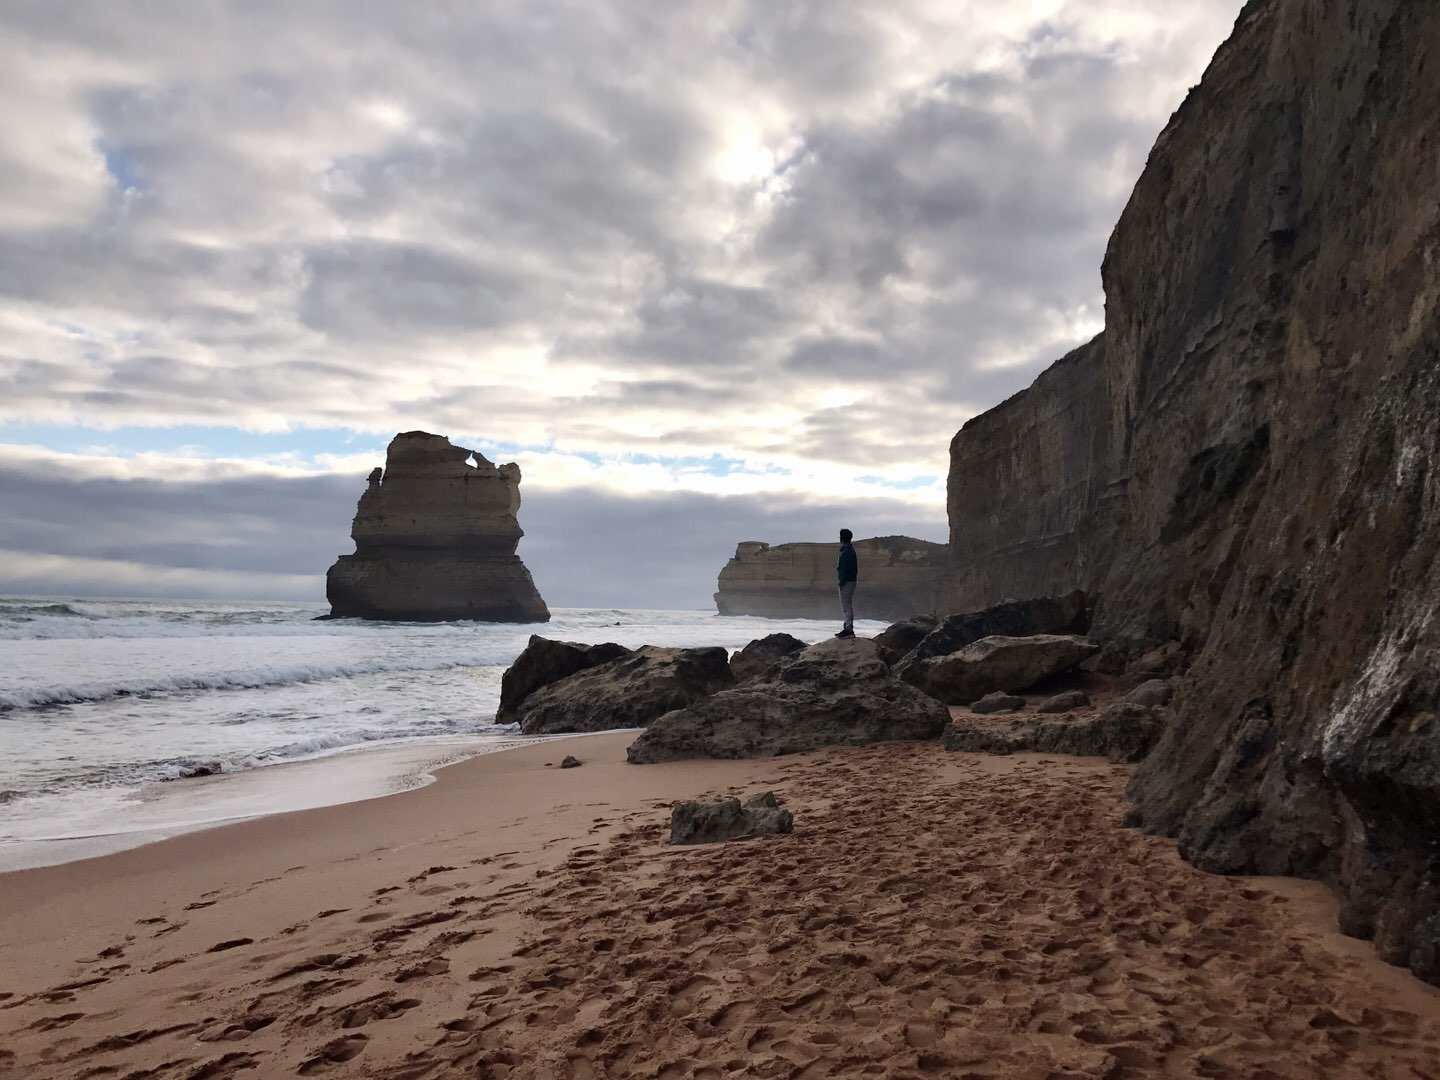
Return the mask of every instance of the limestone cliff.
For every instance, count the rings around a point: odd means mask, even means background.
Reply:
[[[952,443],[950,607],[976,607],[1015,592],[1080,587],[1098,597],[1094,633],[1128,649],[1176,638],[1193,660],[1171,724],[1133,782],[1139,823],[1179,838],[1186,856],[1211,870],[1318,875],[1341,887],[1345,929],[1375,938],[1383,955],[1440,982],[1440,596],[1440,162],[1440,5],[1399,0],[1251,0],[1205,75],[1161,134],[1108,247],[1102,275],[1107,299],[1105,333],[1046,372],[1032,388],[966,425]]]
[[[388,447],[385,467],[373,470],[351,526],[357,552],[341,556],[327,573],[327,595],[334,616],[423,621],[462,619],[515,622],[547,622],[549,613],[516,549],[523,532],[518,523],[520,470],[514,463],[496,467],[477,452],[453,445],[444,437],[416,431],[397,434]]]
[[[740,542],[735,555],[719,573],[715,602],[721,615],[749,615],[774,618],[811,618],[835,620],[839,618],[836,571],[839,543],[791,543],[774,546],[759,541]],[[892,536],[855,541],[861,577],[855,596],[856,618],[892,621],[935,610],[946,563],[946,546],[905,537]]]

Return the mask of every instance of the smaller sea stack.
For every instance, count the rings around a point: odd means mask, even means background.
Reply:
[[[836,569],[839,543],[787,543],[774,546],[762,541],[739,542],[735,555],[720,572],[714,599],[720,615],[747,615],[772,618],[839,618]],[[855,606],[860,618],[893,621],[936,610],[947,562],[947,546],[903,536],[889,536],[855,541],[861,571]]]
[[[407,621],[477,620],[501,622],[548,622],[550,613],[515,549],[524,534],[518,523],[520,468],[512,462],[497,467],[478,452],[451,444],[447,437],[414,431],[397,434],[388,446],[385,467],[373,470],[358,505],[351,532],[357,552],[340,556],[327,573],[327,595],[332,615]]]

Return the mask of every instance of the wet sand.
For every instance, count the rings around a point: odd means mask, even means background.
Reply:
[[[0,875],[0,1074],[21,1077],[776,1077],[1440,1077],[1440,994],[1335,933],[1329,898],[1319,885],[1207,876],[1178,860],[1171,843],[1122,828],[1124,767],[1051,756],[947,755],[936,743],[836,750],[769,761],[624,765],[625,733],[523,748],[447,767],[431,786],[382,799],[253,820],[83,862]],[[672,799],[775,789],[797,815],[794,835],[677,850],[664,844]],[[583,768],[559,771],[562,752],[582,757]]]

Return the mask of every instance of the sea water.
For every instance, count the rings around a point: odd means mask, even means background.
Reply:
[[[514,727],[494,724],[502,674],[534,633],[572,641],[739,648],[756,637],[782,630],[810,642],[834,632],[832,623],[718,616],[708,611],[557,609],[548,624],[394,623],[354,620],[315,621],[327,609],[311,604],[0,598],[0,870],[66,861],[223,821],[383,794],[425,782],[439,764],[527,741]],[[214,769],[219,777],[184,779]],[[856,628],[877,633],[878,622]]]

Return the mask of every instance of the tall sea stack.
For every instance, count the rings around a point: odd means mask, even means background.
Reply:
[[[1174,639],[1191,661],[1173,722],[1132,783],[1139,823],[1180,840],[1182,853],[1208,870],[1315,876],[1340,886],[1344,930],[1375,939],[1382,956],[1440,982],[1440,477],[1440,3],[1405,0],[1251,0],[1205,75],[1160,135],[1105,257],[1106,330],[1038,378],[1034,386],[966,425],[951,444],[949,608],[971,609],[1013,594],[1083,589],[1099,598],[1094,630],[1119,656]]]
[[[450,444],[448,438],[414,430],[396,435],[388,447],[385,467],[373,470],[351,526],[357,552],[339,557],[327,574],[327,596],[334,616],[415,621],[466,619],[502,622],[545,622],[550,615],[526,567],[514,552],[523,533],[518,523],[520,469],[512,463],[497,467],[477,452]]]

